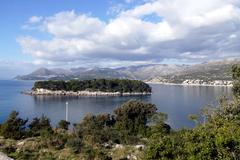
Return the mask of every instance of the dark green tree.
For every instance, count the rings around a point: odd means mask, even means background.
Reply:
[[[167,116],[168,115],[160,112],[155,114],[150,118],[149,124],[150,128],[149,131],[151,136],[154,136],[152,135],[157,134],[157,136],[161,136],[164,135],[169,134],[171,129],[170,125],[166,124]]]
[[[144,135],[146,134],[147,126],[148,119],[153,115],[157,113],[156,112],[157,109],[155,105],[150,103],[146,103],[134,100],[132,100],[125,103],[116,109],[114,112],[116,116],[116,125],[117,129],[127,131],[131,134],[136,135],[140,134]]]
[[[29,132],[31,136],[38,136],[42,134],[45,134],[53,132],[50,122],[50,120],[45,116],[43,115],[39,118],[37,118],[37,117],[33,119],[31,123],[29,125]]]
[[[136,80],[120,79],[95,79],[91,80],[84,80],[80,81],[80,80],[60,81],[55,81],[51,80],[47,81],[39,81],[35,82],[33,89],[34,90],[41,88],[55,91],[56,90],[75,91],[81,91],[85,90],[94,91],[113,92],[151,92],[151,87],[147,84],[141,81]]]
[[[110,140],[109,138],[111,134],[111,129],[115,122],[115,121],[114,117],[113,117],[108,114],[101,114],[96,116],[91,114],[87,114],[80,123],[75,126],[76,132],[77,130],[78,137],[88,139],[89,142],[93,144],[94,143],[101,143],[106,142]]]
[[[234,81],[233,85],[233,89],[231,90],[233,90],[233,94],[236,96],[240,96],[240,64],[235,64],[237,65],[233,65],[232,70],[232,76]]]
[[[4,137],[7,138],[16,139],[20,139],[26,136],[26,128],[25,126],[28,120],[27,119],[25,120],[18,117],[19,113],[15,111],[11,112],[7,120],[1,126],[0,134]]]
[[[65,120],[61,120],[60,122],[59,120],[58,127],[58,128],[65,129],[63,130],[68,130],[70,124],[71,123]]]

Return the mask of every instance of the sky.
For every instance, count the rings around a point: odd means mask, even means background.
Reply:
[[[58,68],[91,67],[119,67],[133,65],[163,63],[193,64],[208,61],[240,57],[240,0],[234,0],[135,0],[38,0],[0,0],[0,17],[1,21],[0,34],[0,79],[10,78],[19,75],[28,73],[39,67]]]

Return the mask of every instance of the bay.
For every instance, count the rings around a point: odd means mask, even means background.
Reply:
[[[74,123],[79,122],[86,114],[90,113],[94,114],[105,113],[113,113],[113,110],[123,103],[131,99],[135,99],[153,103],[157,106],[159,112],[163,112],[168,114],[168,122],[173,128],[177,129],[185,127],[190,128],[194,126],[194,123],[188,119],[188,114],[196,114],[200,113],[202,108],[210,104],[216,104],[221,96],[232,97],[231,87],[195,86],[183,86],[173,85],[151,84],[153,94],[149,96],[139,96],[117,97],[80,97],[76,98],[62,97],[37,97],[26,95],[19,93],[22,91],[31,89],[34,82],[29,81],[0,80],[0,123],[6,120],[10,112],[14,110],[19,111],[21,117],[30,119],[44,115],[50,118],[52,125],[56,125],[61,119],[65,119],[65,106],[67,101],[69,104],[69,122]]]

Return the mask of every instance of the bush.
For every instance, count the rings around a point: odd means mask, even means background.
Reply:
[[[146,134],[147,126],[147,120],[153,115],[157,113],[156,110],[157,110],[156,106],[150,103],[146,103],[138,101],[132,100],[123,104],[114,111],[114,112],[116,115],[116,126],[119,130],[123,130],[128,131],[133,135],[137,135],[139,134],[144,135]]]
[[[69,139],[68,138],[66,145],[68,147],[74,152],[72,153],[80,153],[83,147],[83,143],[81,139],[76,137],[74,137]]]
[[[27,119],[25,120],[18,117],[19,113],[15,111],[14,111],[12,112],[11,112],[7,120],[1,126],[0,135],[1,135],[5,138],[9,138],[18,140],[19,139],[24,138],[22,137],[26,136],[26,128],[25,126],[28,120]]]
[[[236,65],[235,64],[232,68],[232,74],[234,82],[233,87],[233,94],[236,96],[240,96],[240,64]]]
[[[22,160],[27,160],[38,159],[39,157],[38,153],[31,150],[26,150],[22,151],[21,149],[21,151],[10,154],[10,158],[11,157],[15,159]]]
[[[60,150],[64,148],[66,143],[67,143],[68,137],[68,135],[64,134],[55,133],[51,135],[45,140],[48,142],[48,145],[58,150]]]
[[[65,120],[61,120],[58,124],[58,128],[66,130],[68,130],[70,124],[71,123]]]
[[[147,159],[210,159],[239,159],[236,157],[240,157],[240,130],[239,126],[240,122],[240,100],[233,101],[229,101],[225,99],[221,99],[218,107],[211,108],[205,110],[204,115],[208,120],[206,123],[200,124],[193,129],[176,131],[167,135],[159,136],[151,136],[146,158]]]
[[[33,120],[29,125],[29,135],[32,136],[41,136],[39,135],[49,136],[47,135],[53,133],[53,131],[50,123],[50,121],[46,116],[42,115],[41,118],[34,118]]]
[[[203,115],[207,120],[204,124],[199,123],[194,129],[188,130],[183,130],[177,131],[168,135],[160,136],[152,136],[149,141],[150,141],[146,155],[145,159],[204,159],[208,160],[215,159],[239,159],[240,155],[240,130],[239,126],[240,122],[240,65],[234,65],[232,69],[234,83],[233,87],[234,99],[230,101],[225,98],[220,99],[218,107],[209,107],[204,110]],[[192,117],[195,119],[197,117]]]
[[[159,112],[161,113],[157,113],[152,116],[149,121],[149,127],[150,125],[148,132],[148,136],[151,136],[155,134],[159,136],[162,136],[170,133],[171,129],[170,125],[166,124],[167,116],[166,114]]]
[[[76,125],[75,128],[79,137],[83,138],[91,143],[103,143],[109,141],[109,132],[111,131],[110,129],[113,125],[115,123],[115,119],[108,114],[101,114],[96,116],[91,114],[87,114],[83,119],[82,122]]]
[[[91,146],[85,146],[82,152],[84,155],[85,159],[90,160],[95,160],[93,159],[102,160],[112,160],[112,158],[106,155],[108,154],[106,153],[100,148],[101,149],[96,149]]]

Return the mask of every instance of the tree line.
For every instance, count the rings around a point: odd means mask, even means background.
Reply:
[[[55,81],[51,80],[47,81],[39,81],[35,82],[33,89],[34,90],[41,88],[56,91],[56,90],[73,91],[82,91],[86,90],[93,91],[114,92],[122,92],[120,93],[127,92],[151,92],[151,87],[147,84],[141,81],[136,80],[120,79],[94,79],[92,80],[81,80],[59,81]]]

